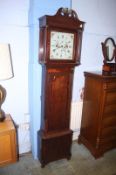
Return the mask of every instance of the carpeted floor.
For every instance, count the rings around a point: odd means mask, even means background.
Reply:
[[[0,168],[0,175],[116,175],[116,149],[115,149],[104,154],[104,156],[98,159],[94,159],[94,158],[90,153],[83,145],[78,145],[75,141],[72,146],[72,157],[69,161],[65,159],[59,160],[48,164],[43,168],[41,168],[39,161],[33,159],[31,154],[27,154],[24,156],[20,157],[19,162],[16,163],[11,165]]]

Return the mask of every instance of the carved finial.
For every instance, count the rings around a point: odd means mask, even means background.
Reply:
[[[61,8],[57,11],[56,15],[65,16],[70,18],[74,18],[78,19],[78,17],[75,11],[71,9],[67,8]]]

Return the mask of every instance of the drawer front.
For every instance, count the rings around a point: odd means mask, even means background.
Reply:
[[[108,117],[104,117],[103,122],[103,128],[114,126],[116,126],[116,115],[114,114],[115,115],[111,115]]]
[[[111,90],[112,89],[113,90],[114,89],[115,91],[116,87],[116,80],[115,78],[114,82],[112,82],[104,83],[104,89],[108,89]]]
[[[111,116],[109,115],[113,116],[111,115],[116,115],[116,104],[112,104],[110,105],[106,105],[104,109],[104,114],[102,115],[107,116]]]
[[[110,139],[103,139],[100,143],[100,147],[103,148],[104,152],[111,149],[116,148],[116,138],[112,138]]]
[[[100,140],[100,145],[107,144],[114,142],[116,142],[116,137],[114,136],[110,136],[112,137],[102,138]]]
[[[116,139],[116,126],[110,126],[112,127],[103,128],[102,131],[101,137],[103,138],[112,137]]]
[[[105,103],[106,105],[115,104],[116,106],[116,91],[112,92],[107,92],[106,95],[106,99]]]

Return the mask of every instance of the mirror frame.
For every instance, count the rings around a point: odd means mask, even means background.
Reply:
[[[104,58],[104,63],[110,62],[114,60],[114,58],[116,63],[116,45],[114,39],[110,37],[106,38],[107,39],[103,42],[105,43],[101,43],[102,45],[102,50]],[[106,46],[109,40],[111,41],[113,46],[115,46],[113,48],[113,52],[111,53],[113,53],[111,58],[108,57],[107,51],[107,47]]]

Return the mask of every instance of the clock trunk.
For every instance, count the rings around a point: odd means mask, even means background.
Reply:
[[[49,68],[45,66],[42,66],[42,94],[41,101],[42,99],[41,112],[41,128],[39,132],[38,133],[38,145],[41,145],[39,149],[38,156],[42,164],[45,164],[51,161],[56,160],[61,158],[65,158],[69,159],[71,155],[72,134],[72,132],[70,129],[70,115],[72,91],[73,75],[73,67],[72,69],[68,68],[62,69],[64,68]],[[40,152],[41,149],[41,154]]]

